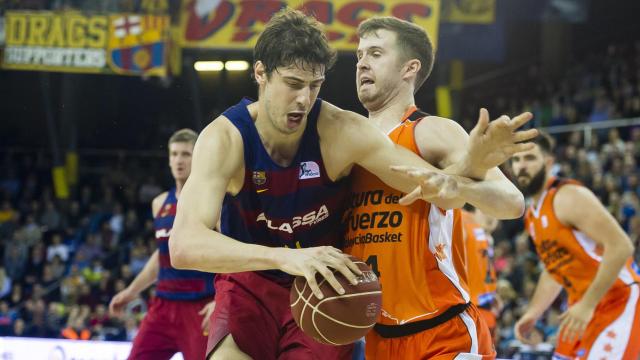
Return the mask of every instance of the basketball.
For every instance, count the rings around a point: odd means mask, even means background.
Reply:
[[[296,278],[292,286],[290,296],[291,311],[298,326],[307,334],[319,342],[332,345],[342,345],[352,343],[365,335],[375,324],[379,316],[381,308],[381,288],[377,276],[368,265],[359,259],[351,256],[352,261],[359,267],[363,274],[357,278],[359,284],[353,285],[338,271],[334,270],[335,277],[345,289],[345,293],[340,296],[320,274],[316,275],[319,286],[324,295],[323,299],[318,299],[313,293],[305,278],[300,276]]]

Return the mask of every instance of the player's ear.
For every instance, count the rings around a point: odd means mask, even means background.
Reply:
[[[259,60],[255,62],[253,67],[255,80],[259,86],[263,85],[266,83],[267,79],[266,66],[265,68],[264,64]]]
[[[411,59],[405,63],[403,78],[403,79],[407,79],[411,77],[416,77],[421,68],[421,64],[420,60],[416,59]]]
[[[548,170],[549,169],[553,166],[555,159],[555,157],[551,154],[545,154],[544,158],[545,164]]]

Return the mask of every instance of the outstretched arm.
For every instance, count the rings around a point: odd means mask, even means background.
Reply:
[[[338,144],[331,142],[332,146],[324,150],[347,169],[355,162],[377,176],[388,185],[408,194],[405,203],[420,198],[444,208],[461,207],[466,201],[471,203],[487,213],[498,218],[520,217],[524,208],[524,199],[518,190],[502,174],[498,169],[492,170],[485,184],[460,176],[449,176],[448,172],[456,171],[455,163],[465,161],[466,148],[468,136],[460,127],[457,132],[448,131],[453,134],[448,140],[446,153],[454,153],[453,141],[458,150],[457,157],[452,155],[448,163],[438,163],[442,167],[450,166],[442,170],[403,147],[394,143],[363,116],[327,105],[329,119],[325,121],[326,126],[321,127],[321,135],[332,139]],[[509,149],[514,152],[522,146]],[[481,166],[486,166],[487,162],[483,162]],[[403,165],[391,169],[395,165]]]

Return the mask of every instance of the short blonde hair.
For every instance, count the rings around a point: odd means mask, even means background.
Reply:
[[[188,143],[195,144],[197,139],[198,135],[194,130],[188,128],[184,128],[177,131],[169,138],[168,145],[169,147],[173,143]]]

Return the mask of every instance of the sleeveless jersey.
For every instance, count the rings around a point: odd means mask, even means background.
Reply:
[[[471,213],[464,211],[462,213],[462,221],[464,226],[466,254],[465,258],[466,262],[466,270],[467,280],[470,291],[471,301],[479,307],[487,308],[493,303],[497,286],[497,280],[494,266],[493,265],[493,240],[490,234],[487,234],[483,228],[475,222]]]
[[[398,201],[403,194],[386,185],[374,175],[356,166],[352,172],[352,191],[348,209],[344,218],[346,225],[345,251],[366,261],[379,276],[382,288],[382,309],[381,324],[396,325],[432,318],[441,314],[452,306],[469,302],[470,298],[465,284],[457,274],[453,258],[457,255],[452,250],[453,243],[462,244],[462,230],[459,210],[444,211],[432,204],[419,200],[408,206],[399,205]],[[401,123],[388,134],[391,140],[420,155],[414,137],[414,130],[420,119],[426,115],[413,107],[404,115]]]
[[[553,203],[557,191],[565,184],[573,184],[580,185],[576,180],[551,178],[537,204],[533,204],[527,211],[525,218],[526,229],[533,240],[537,252],[547,271],[558,283],[563,285],[569,296],[569,304],[573,304],[581,299],[595,277],[601,261],[602,247],[586,235],[575,228],[562,224],[554,212]],[[637,265],[630,258],[620,272],[617,279],[604,297],[609,296],[627,288],[629,284],[640,282],[640,276],[637,271]]]
[[[243,242],[273,247],[303,248],[321,246],[341,247],[341,230],[340,225],[346,194],[346,180],[333,181],[329,178],[321,155],[319,137],[317,130],[317,121],[321,108],[322,101],[317,98],[307,118],[307,124],[296,155],[288,168],[281,166],[274,162],[264,147],[247,107],[252,101],[248,99],[243,99],[240,103],[226,110],[223,115],[228,118],[239,131],[243,139],[245,170],[243,186],[237,195],[225,197],[221,219],[221,233]],[[286,286],[290,285],[292,277],[280,271],[261,271],[260,273]]]
[[[212,297],[214,294],[213,280],[214,274],[196,271],[175,269],[171,265],[168,243],[170,232],[173,226],[177,207],[177,200],[174,187],[168,193],[167,197],[159,211],[158,214],[154,214],[154,225],[156,241],[159,252],[159,261],[160,267],[156,287],[156,294],[158,297],[170,300],[197,300],[208,297]]]

